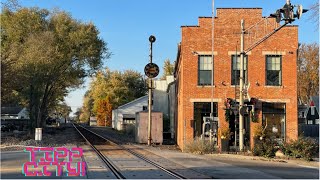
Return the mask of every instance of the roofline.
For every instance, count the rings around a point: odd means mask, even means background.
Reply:
[[[185,27],[201,27],[197,25],[184,25],[179,27],[182,27],[180,28]]]
[[[298,27],[300,25],[287,25],[284,27]]]
[[[176,74],[179,62],[179,59],[181,51],[181,43],[182,42],[178,43],[178,48],[177,55],[175,63],[174,74],[173,72],[174,78],[176,78]]]
[[[229,8],[215,8],[218,9],[263,9],[260,7],[255,7],[249,8],[251,7],[245,8],[231,8],[227,7]]]
[[[146,96],[143,96],[132,101],[118,107],[117,109],[120,109],[125,106],[135,102],[146,97],[148,97],[148,95],[144,95]],[[115,108],[115,110],[116,110],[116,109]]]
[[[169,93],[169,89],[171,85],[176,83],[176,80],[175,80],[171,82],[167,85],[167,88],[166,93]]]

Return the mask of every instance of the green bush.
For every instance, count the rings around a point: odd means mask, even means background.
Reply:
[[[259,138],[255,138],[255,142],[254,147],[252,150],[253,155],[257,156],[261,156],[265,157],[270,158],[274,157],[276,152],[279,149],[276,146],[276,145],[275,141],[270,138],[265,138],[261,140]]]
[[[319,146],[318,142],[314,139],[307,137],[299,137],[297,140],[291,141],[287,143],[284,143],[280,148],[285,155],[292,157],[298,158],[302,158],[306,160],[312,160],[312,157],[315,157],[319,152]]]
[[[194,140],[188,143],[186,143],[185,150],[185,152],[197,154],[208,154],[214,152],[215,149],[214,144],[212,141],[210,144],[210,142],[206,140],[202,140],[201,138],[195,138]]]
[[[254,144],[254,146],[252,150],[253,155],[257,156],[261,156],[265,157],[270,158],[274,157],[277,150],[278,150],[278,146],[276,141],[274,140],[273,133],[269,130],[263,129],[262,127],[258,127],[255,131]]]

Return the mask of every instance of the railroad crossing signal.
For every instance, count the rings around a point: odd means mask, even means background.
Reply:
[[[158,76],[159,72],[159,68],[157,64],[153,63],[149,63],[145,66],[144,71],[146,76],[150,78],[154,78]]]
[[[275,14],[270,14],[270,16],[276,18],[276,22],[279,23],[280,23],[281,20],[283,20],[287,23],[292,23],[295,19],[296,18],[300,19],[303,13],[307,12],[308,11],[307,9],[303,9],[302,5],[292,5],[290,2],[290,0],[287,0],[287,2],[283,7],[283,8],[278,9]],[[296,13],[294,13],[294,7],[297,7],[297,9]],[[283,17],[282,19],[282,15],[283,13]]]
[[[302,14],[308,11],[307,9],[303,9],[302,5],[299,5],[298,4],[296,13],[295,18],[296,16],[299,20],[301,18]]]
[[[294,18],[293,5],[292,6],[290,2],[288,3],[286,3],[280,11],[282,11],[282,12],[284,16],[284,20],[287,22],[292,23],[290,22],[294,21]]]

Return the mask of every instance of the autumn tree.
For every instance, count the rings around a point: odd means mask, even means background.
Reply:
[[[76,122],[79,122],[80,120],[80,119],[82,108],[81,109],[80,107],[76,109],[76,112],[74,112],[74,119],[72,119]]]
[[[98,99],[95,107],[94,108],[96,112],[97,124],[99,126],[111,126],[112,120],[112,105],[110,101],[109,97],[105,97],[107,98],[99,99]]]
[[[144,81],[143,76],[139,73],[135,71],[131,70],[127,70],[123,72],[119,71],[112,71],[108,68],[106,68],[105,71],[99,71],[93,78],[90,84],[89,89],[84,98],[83,103],[82,113],[80,118],[87,118],[88,114],[95,115],[97,118],[99,115],[102,122],[102,116],[107,117],[107,124],[111,126],[111,119],[109,123],[109,120],[112,116],[112,109],[110,111],[110,107],[113,108],[114,109],[118,107],[135,99],[145,95],[147,91]],[[109,112],[102,112],[107,110]]]
[[[80,121],[83,122],[88,122],[91,116],[94,116],[93,109],[93,99],[91,95],[91,91],[89,89],[85,94],[83,100],[83,105],[81,110]]]
[[[301,102],[307,103],[311,96],[319,95],[319,44],[315,43],[312,44],[302,44],[299,46],[298,65],[298,98],[303,101]]]
[[[167,59],[164,61],[163,70],[163,74],[161,78],[161,80],[165,80],[166,78],[166,76],[173,75],[174,71],[174,63],[171,63],[169,59]]]
[[[105,72],[99,71],[92,81],[90,85],[90,89],[91,95],[95,103],[97,99],[102,99],[108,96],[114,108],[118,108],[117,107],[133,100],[142,96],[146,94],[146,88],[144,82],[143,76],[139,73],[135,71],[131,70],[127,70],[123,72],[117,71],[112,71],[106,67]]]
[[[98,36],[99,32],[95,26],[91,23],[84,23],[72,18],[70,14],[62,11],[50,11],[45,9],[33,8],[19,8],[14,10],[3,7],[1,14],[1,74],[2,78],[1,87],[2,94],[1,103],[4,104],[12,101],[21,103],[28,106],[30,114],[30,119],[34,122],[33,126],[40,127],[44,124],[48,111],[62,101],[69,91],[80,86],[84,82],[84,78],[93,74],[102,67],[103,59],[107,59],[110,55],[106,47],[106,43]]]

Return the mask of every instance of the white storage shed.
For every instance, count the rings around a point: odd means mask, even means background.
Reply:
[[[127,124],[135,124],[136,122],[135,116],[136,112],[139,112],[144,110],[147,109],[148,105],[148,96],[143,96],[130,102],[121,106],[120,106],[116,109],[112,111],[112,128],[119,130],[123,130],[124,126]]]

